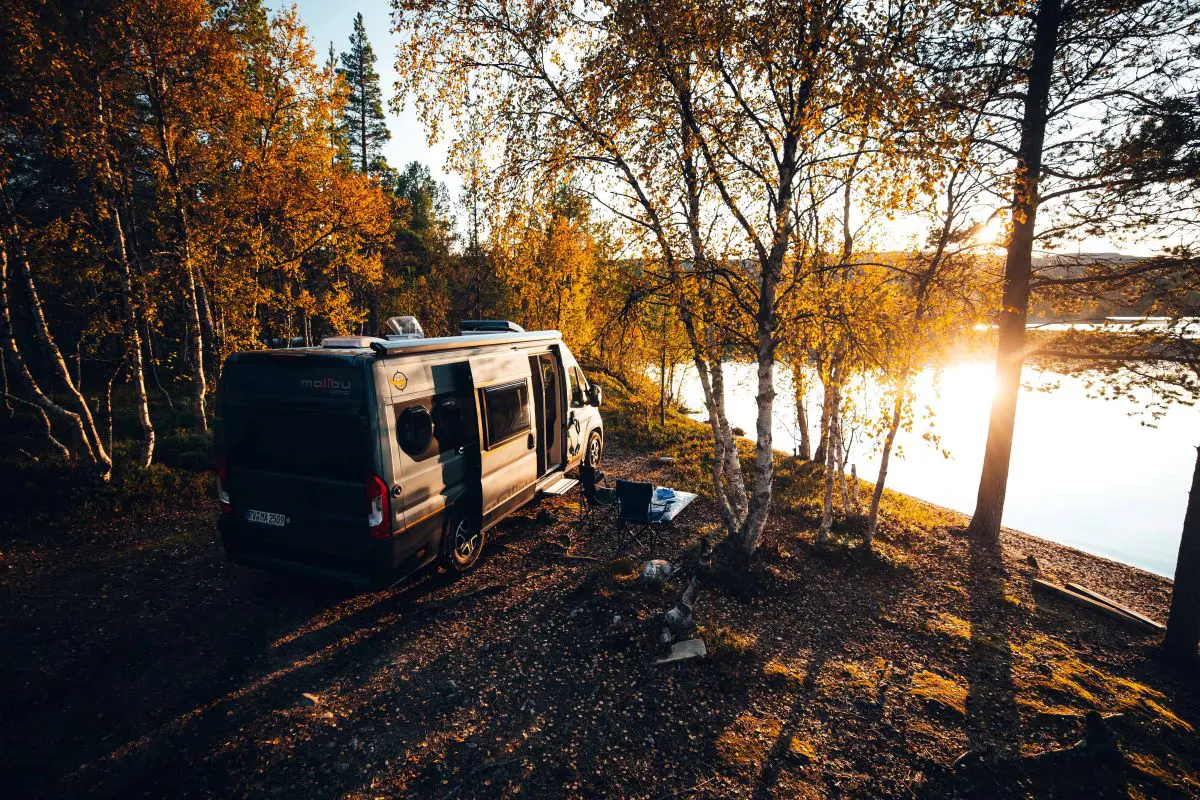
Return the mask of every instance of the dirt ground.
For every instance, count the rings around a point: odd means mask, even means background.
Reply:
[[[885,527],[880,559],[812,546],[811,519],[779,512],[767,533],[760,567],[743,580],[713,578],[700,595],[695,614],[708,658],[656,666],[654,616],[674,605],[680,585],[646,590],[635,580],[644,554],[614,560],[610,526],[579,526],[573,498],[553,498],[530,506],[492,532],[481,568],[455,583],[429,572],[387,590],[364,594],[226,564],[216,540],[210,500],[192,497],[171,513],[124,519],[54,537],[10,531],[0,564],[0,783],[6,796],[391,797],[631,797],[1186,796],[1200,794],[1194,725],[1200,722],[1198,678],[1159,663],[1150,636],[1030,590],[1035,555],[1040,573],[1078,581],[1164,619],[1170,584],[1161,578],[1013,532],[1005,533],[1002,556],[970,542],[957,515],[926,510],[936,525]],[[677,561],[714,525],[714,510],[703,497],[684,513],[659,554]],[[609,474],[673,484],[673,468],[614,446],[606,457]],[[1078,747],[1088,709],[1103,713],[1116,748]]]

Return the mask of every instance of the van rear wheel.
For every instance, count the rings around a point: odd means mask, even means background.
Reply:
[[[480,560],[485,540],[485,535],[480,522],[479,516],[456,507],[452,509],[447,521],[442,541],[441,552],[441,562],[453,576],[464,574],[474,568]]]
[[[589,437],[584,461],[587,465],[594,468],[599,468],[602,459],[603,451],[603,442],[601,434],[597,431],[593,431]]]

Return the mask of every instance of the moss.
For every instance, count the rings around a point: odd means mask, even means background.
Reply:
[[[1103,667],[1083,661],[1069,646],[1054,638],[1038,634],[1013,648],[1014,664],[1014,683],[1018,693],[1018,702],[1027,709],[1041,713],[1095,710],[1105,713],[1126,712],[1165,726],[1177,732],[1193,733],[1193,727],[1164,705],[1166,698],[1162,693],[1136,681],[1114,675]]]
[[[788,751],[790,755],[803,763],[813,763],[816,759],[816,751],[812,743],[795,736],[789,738]]]
[[[913,675],[910,693],[915,697],[953,711],[959,714],[965,714],[966,709],[967,689],[955,681],[929,671],[922,671]]]
[[[724,761],[732,764],[761,768],[766,762],[770,752],[782,732],[782,723],[776,718],[769,716],[761,717],[749,711],[741,714],[719,735],[716,741],[716,748],[719,755]]]
[[[878,692],[880,685],[891,675],[891,665],[881,657],[863,662],[835,659],[828,662],[815,678],[815,686],[822,695],[833,698],[847,695],[860,699],[874,699]]]
[[[931,631],[941,634],[959,642],[966,642],[970,640],[972,635],[972,628],[970,622],[948,613],[938,613],[935,617],[927,622],[927,626]]]
[[[801,662],[784,662],[777,659],[770,659],[763,668],[763,674],[769,680],[777,684],[794,688],[798,688],[804,684],[806,665]]]
[[[741,634],[726,626],[721,626],[714,628],[699,627],[697,633],[704,641],[711,658],[718,660],[750,660],[756,655],[757,641],[755,637]]]

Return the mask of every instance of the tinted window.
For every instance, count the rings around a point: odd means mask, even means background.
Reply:
[[[520,382],[483,389],[486,412],[486,431],[489,449],[503,442],[529,430],[529,421],[527,387],[525,380]]]
[[[251,408],[228,408],[225,417],[226,458],[230,467],[251,469],[333,480],[361,481],[368,470],[366,424],[358,415],[342,411],[298,409],[285,407]]]

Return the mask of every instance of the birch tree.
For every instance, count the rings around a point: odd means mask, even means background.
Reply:
[[[582,6],[398,0],[395,20],[402,42],[397,63],[401,94],[412,97],[434,137],[446,122],[463,119],[467,96],[500,154],[497,192],[506,181],[538,180],[565,173],[583,176],[593,198],[644,243],[645,263],[653,269],[659,290],[671,296],[690,341],[713,433],[713,493],[729,534],[747,554],[756,550],[771,507],[775,355],[782,331],[778,311],[781,297],[800,277],[788,261],[797,227],[796,208],[807,166],[835,158],[845,143],[834,134],[907,113],[887,90],[896,78],[892,60],[916,15],[837,4],[740,4],[728,9],[689,3],[589,3]],[[745,480],[724,406],[724,365],[736,337],[749,333],[743,340],[758,364],[757,422],[753,480]]]

